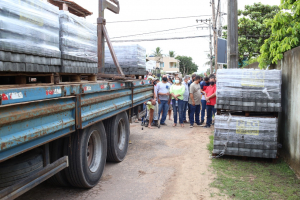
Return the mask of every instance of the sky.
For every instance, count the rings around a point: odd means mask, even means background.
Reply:
[[[208,36],[206,37],[178,40],[167,40],[151,41],[135,42],[135,44],[139,44],[147,49],[147,55],[151,55],[155,48],[159,47],[163,50],[163,54],[167,55],[170,50],[175,51],[176,55],[188,56],[192,57],[194,62],[199,66],[198,72],[204,72],[209,66],[203,64],[208,61],[207,56],[209,52],[209,34],[208,25],[204,23],[197,23],[196,19],[210,19],[212,14],[212,9],[210,5],[210,0],[119,0],[120,4],[120,14],[115,14],[108,10],[105,10],[105,18],[107,22],[106,26],[111,40],[153,39],[158,38],[190,37],[195,36]],[[98,16],[98,0],[73,0],[83,7],[94,13],[92,16],[87,17],[87,20],[92,23],[95,23]],[[250,5],[256,2],[260,2],[264,4],[275,5],[279,5],[281,0],[238,0],[238,8],[243,10],[246,5]],[[109,22],[138,20],[149,19],[155,19],[181,17],[187,17],[190,16],[200,16],[190,18],[166,20],[147,21],[126,23],[111,23]],[[177,28],[183,28],[175,30],[150,34],[146,34],[138,36],[115,38],[116,37],[132,35],[153,32]],[[221,12],[227,13],[227,0],[220,0],[221,6]],[[226,26],[227,20],[227,15],[222,16],[222,24]],[[119,43],[112,43],[118,45],[132,44],[133,42]],[[185,28],[189,26],[193,27]]]

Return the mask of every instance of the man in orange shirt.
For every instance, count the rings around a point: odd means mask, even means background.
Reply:
[[[207,104],[206,108],[207,112],[207,122],[204,128],[210,128],[210,127],[212,123],[212,117],[214,109],[214,107],[216,103],[216,84],[215,76],[211,76],[209,80],[209,84],[211,84],[206,88],[205,92],[205,96]]]

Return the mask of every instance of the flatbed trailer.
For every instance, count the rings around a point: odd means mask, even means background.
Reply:
[[[124,159],[127,152],[130,131],[128,126],[131,119],[142,116],[142,113],[138,113],[138,108],[153,97],[153,86],[149,80],[131,80],[109,81],[102,80],[94,82],[86,82],[37,85],[22,85],[0,86],[0,189],[0,199],[14,199],[40,183],[50,178],[49,182],[59,185],[69,185],[84,188],[91,188],[98,183],[102,175],[106,160],[120,162]],[[23,171],[21,166],[25,166]]]

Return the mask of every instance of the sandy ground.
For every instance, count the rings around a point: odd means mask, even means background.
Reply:
[[[208,185],[213,181],[214,176],[209,166],[211,162],[206,146],[209,141],[209,136],[213,130],[200,127],[189,128],[187,123],[184,128],[178,127],[172,127],[172,121],[167,120],[167,126],[162,126],[160,129],[156,128],[151,130],[147,128],[142,129],[140,124],[131,124],[131,142],[126,159],[121,163],[107,163],[103,176],[97,186],[89,190],[74,188],[55,187],[45,183],[40,185],[21,196],[17,200],[58,200],[62,199],[83,200],[89,200],[142,199],[148,200],[157,199],[174,199],[178,200],[185,199],[195,199],[199,200],[206,199],[219,199],[215,196],[211,197],[211,193],[218,193],[218,190]]]

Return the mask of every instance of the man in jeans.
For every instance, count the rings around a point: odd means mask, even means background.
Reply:
[[[186,113],[188,105],[189,95],[188,82],[189,76],[186,75],[184,78],[184,80],[183,84],[185,87],[185,92],[183,96],[184,100],[183,98],[183,121],[184,123],[188,123],[187,119],[186,118]]]
[[[169,107],[171,99],[170,93],[169,93],[171,85],[168,82],[167,76],[165,75],[164,75],[161,82],[157,84],[157,90],[159,107],[159,111],[158,112],[160,117],[162,111],[161,122],[160,120],[160,125],[166,125],[165,122]]]
[[[204,122],[205,113],[206,107],[206,105],[207,101],[206,103],[205,92],[206,89],[209,85],[209,79],[208,77],[204,77],[204,79],[200,84],[200,86],[202,91],[201,106],[202,104],[201,113],[201,120],[200,124],[202,125]]]
[[[190,113],[189,115],[190,123],[190,128],[193,128],[195,117],[196,119],[196,124],[199,125],[200,125],[199,114],[200,116],[201,100],[201,96],[200,80],[200,76],[197,75],[195,78],[193,83],[191,84],[190,89],[189,109]]]
[[[205,96],[207,104],[207,121],[206,126],[203,127],[205,128],[210,128],[210,127],[212,123],[212,116],[214,111],[214,107],[216,103],[216,91],[215,76],[211,76],[209,80],[209,82],[210,86],[207,87],[205,92]]]

